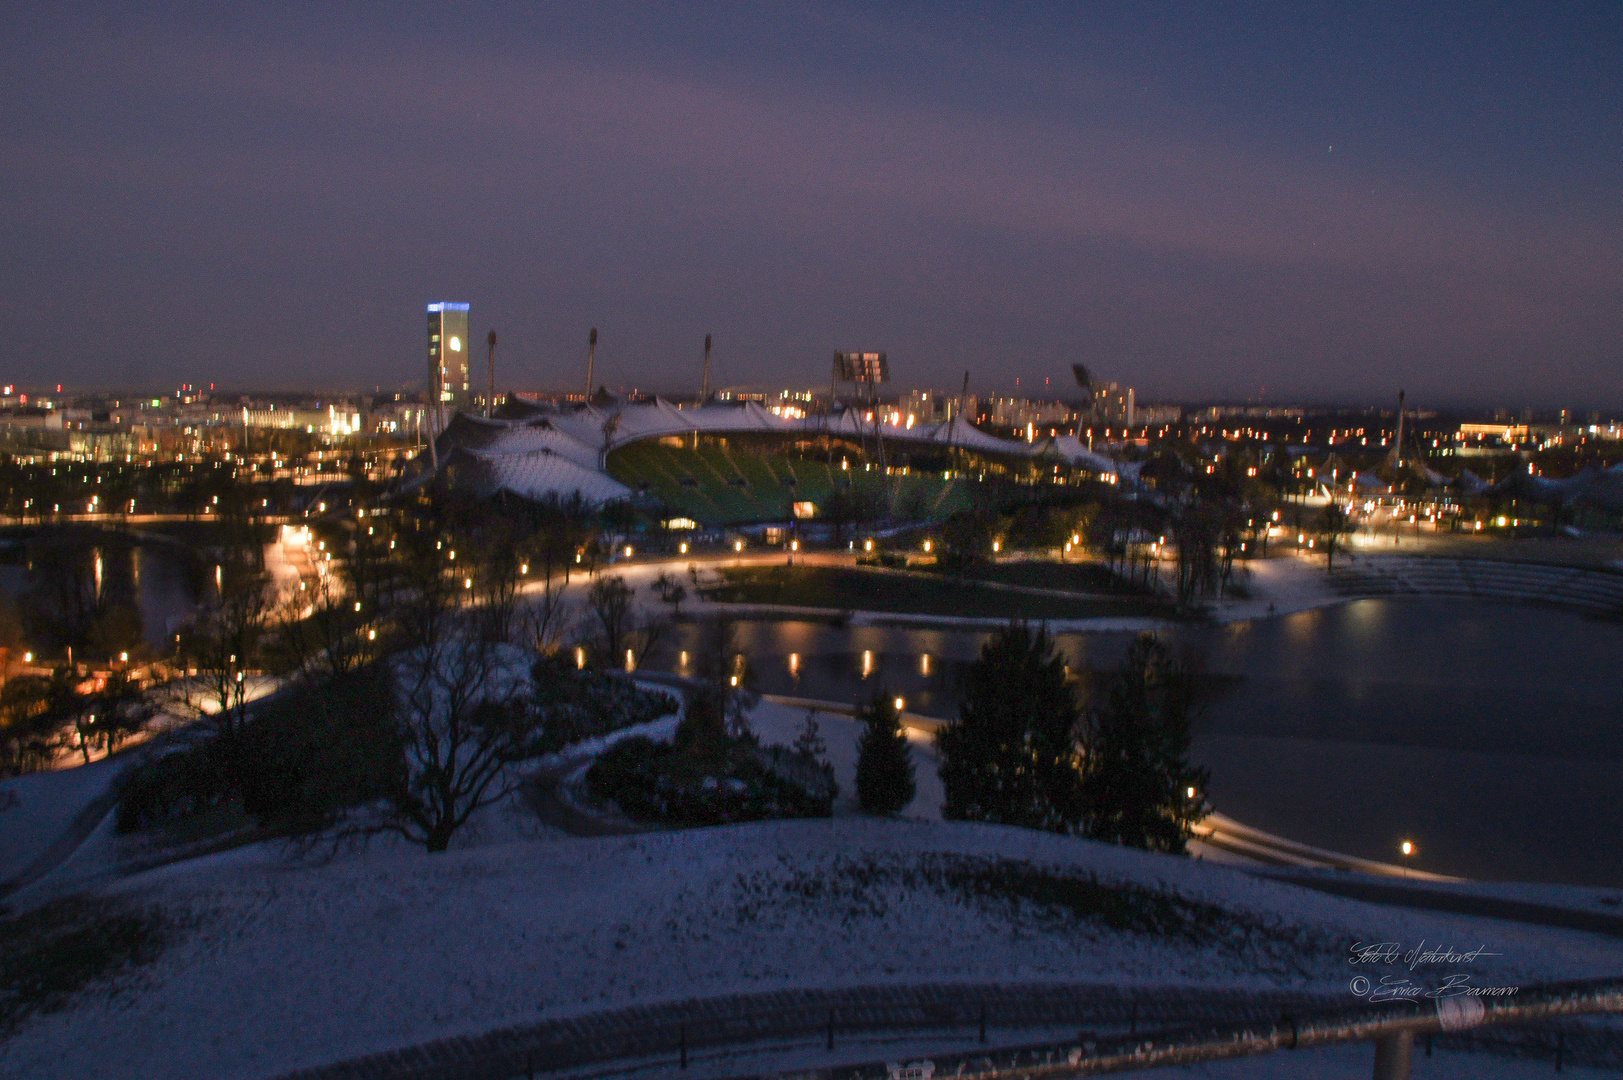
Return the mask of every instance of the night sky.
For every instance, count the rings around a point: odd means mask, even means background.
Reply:
[[[901,386],[955,387],[967,367],[976,391],[1068,391],[1074,360],[1151,398],[1387,402],[1402,385],[1416,405],[1623,407],[1623,3],[1402,5],[1097,4],[431,5],[31,4],[0,4],[0,276],[6,297],[0,366],[5,382],[158,388],[185,381],[257,388],[393,388],[422,378],[426,301],[470,300],[474,341],[496,327],[504,387],[578,386],[589,326],[601,328],[598,370],[611,386],[695,388],[704,334],[715,334],[718,383],[824,384],[835,348],[886,349]]]

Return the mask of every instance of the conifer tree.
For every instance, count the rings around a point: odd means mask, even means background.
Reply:
[[[1082,792],[1086,810],[1086,836],[1149,850],[1183,853],[1191,825],[1204,816],[1208,773],[1188,764],[1192,716],[1196,703],[1196,679],[1188,664],[1175,658],[1161,641],[1146,633],[1131,646],[1120,668],[1107,679],[1097,704],[1089,710],[1084,741]]]
[[[982,648],[981,658],[967,669],[958,719],[939,734],[937,742],[941,755],[940,775],[945,789],[944,816],[950,819],[993,822],[1063,832],[1078,832],[1082,823],[1078,743],[1079,715],[1062,659],[1045,629],[1013,621]]]
[[[865,729],[859,745],[859,755],[856,770],[856,788],[860,808],[868,813],[895,814],[910,803],[916,792],[914,769],[896,708],[889,692],[881,687],[863,710],[861,716]]]

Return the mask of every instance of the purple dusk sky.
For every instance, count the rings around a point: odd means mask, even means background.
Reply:
[[[835,348],[887,349],[899,385],[953,388],[967,367],[977,391],[1069,391],[1074,360],[1149,397],[1384,402],[1402,385],[1417,405],[1623,407],[1623,8],[1616,4],[1306,5],[1197,4],[339,5],[27,4],[14,1],[0,15],[0,267],[8,324],[0,349],[5,381],[132,387],[215,381],[234,388],[389,388],[421,380],[425,302],[470,300],[474,341],[497,328],[502,385],[524,390],[578,385],[588,327],[600,327],[599,371],[611,386],[695,388],[703,335],[714,333],[720,383],[822,384]]]

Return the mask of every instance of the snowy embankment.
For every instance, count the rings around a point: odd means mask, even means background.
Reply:
[[[68,844],[78,817],[107,812],[106,799],[115,781],[133,762],[126,756],[102,759],[89,764],[9,778],[0,783],[0,884],[12,881],[58,846]]]
[[[782,988],[954,982],[1043,981],[1336,990],[1360,971],[1347,963],[1350,945],[1386,941],[1487,951],[1466,968],[1475,985],[1513,985],[1623,971],[1623,941],[1496,921],[1438,916],[1335,899],[1218,866],[1015,829],[964,824],[837,818],[617,837],[544,839],[428,855],[398,849],[350,855],[323,864],[286,862],[266,848],[253,848],[128,878],[103,894],[165,912],[167,945],[155,963],[127,977],[120,993],[85,992],[59,1013],[32,1017],[0,1049],[0,1074],[40,1078],[89,1076],[260,1077],[436,1038],[640,1003]],[[1080,916],[1054,900],[1053,881],[1087,883],[1094,874],[1118,901],[1116,929],[1108,917]]]

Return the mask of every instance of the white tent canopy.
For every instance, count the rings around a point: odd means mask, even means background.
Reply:
[[[458,414],[435,442],[439,462],[465,469],[478,490],[505,490],[531,499],[579,492],[592,503],[628,497],[631,490],[609,477],[603,466],[608,452],[643,439],[693,434],[759,433],[872,437],[876,434],[887,442],[961,448],[970,452],[1017,457],[1054,456],[1073,466],[1130,479],[1138,477],[1138,465],[1118,462],[1083,446],[1073,435],[1033,443],[996,438],[962,419],[907,427],[871,421],[869,412],[851,407],[838,415],[785,419],[756,402],[683,408],[657,397],[653,402],[561,409],[520,421],[488,420]]]

